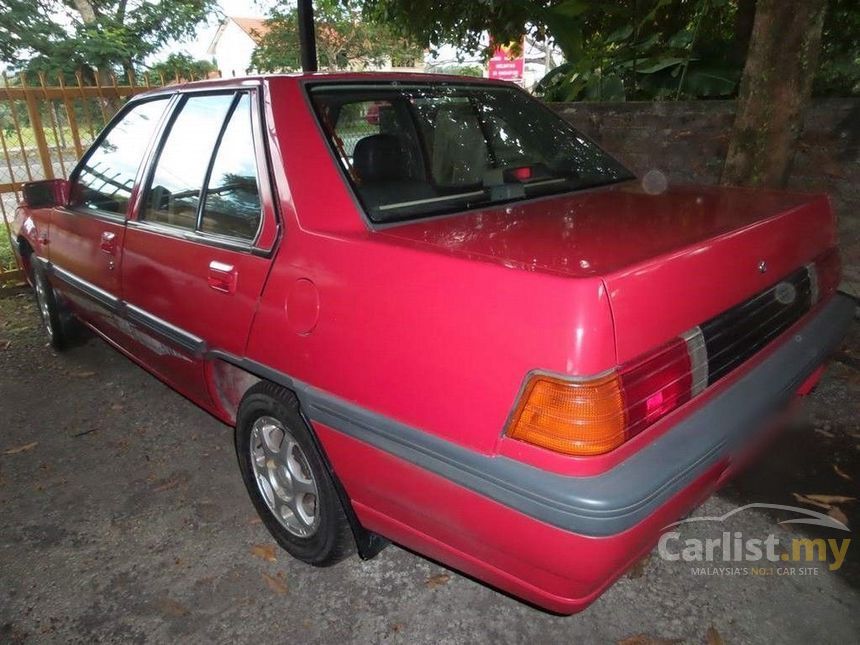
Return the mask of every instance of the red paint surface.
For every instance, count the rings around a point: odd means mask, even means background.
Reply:
[[[610,454],[588,459],[566,457],[500,437],[525,375],[534,368],[569,375],[594,375],[635,358],[759,291],[835,244],[834,221],[825,197],[721,188],[674,188],[660,195],[647,195],[633,183],[375,230],[368,228],[308,106],[300,76],[207,82],[197,87],[259,87],[261,105],[259,161],[271,170],[263,175],[264,222],[258,246],[275,251],[271,257],[227,250],[53,210],[18,215],[21,234],[41,256],[206,341],[208,346],[247,357],[369,409],[484,454],[502,454],[554,472],[587,476],[614,466],[708,400],[712,392],[695,398]],[[725,464],[716,467],[641,524],[618,536],[591,539],[549,527],[318,425],[319,435],[361,518],[373,530],[543,606],[565,612],[583,607],[654,542],[660,530],[711,492]],[[224,419],[227,414],[212,401],[204,358],[160,354],[87,308],[78,313],[126,352],[183,393]],[[237,276],[233,293],[211,289],[208,269],[213,260],[234,267]],[[98,248],[103,232],[113,232],[120,252],[112,257]],[[386,79],[391,75],[329,75],[325,80]],[[137,218],[137,188],[127,217]],[[399,75],[405,81],[427,81],[425,76]],[[756,270],[763,258],[770,268],[765,275]],[[315,284],[316,303],[304,286]]]

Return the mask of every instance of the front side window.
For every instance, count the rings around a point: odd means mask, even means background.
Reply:
[[[251,114],[251,95],[246,92],[190,96],[180,105],[154,166],[140,220],[201,233],[228,237],[248,241],[255,238],[260,225],[262,213]]]
[[[118,122],[112,126],[83,162],[73,182],[72,204],[80,207],[125,216],[135,178],[149,143],[168,103],[168,96],[138,104],[130,108]]]
[[[317,116],[370,219],[378,223],[400,221],[604,185],[633,178],[629,171],[541,104],[518,89],[476,84],[449,85],[417,84],[369,84],[365,86],[325,84],[311,86],[310,93]]]

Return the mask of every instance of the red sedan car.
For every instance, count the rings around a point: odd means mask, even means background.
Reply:
[[[16,224],[18,257],[35,289],[48,336],[57,349],[66,345],[74,317],[154,375],[226,423],[234,425],[239,466],[253,503],[278,543],[301,561],[326,566],[354,550],[368,558],[390,539],[547,609],[565,614],[581,610],[655,543],[663,527],[691,510],[731,476],[765,433],[770,415],[812,387],[853,316],[854,304],[836,292],[840,276],[833,215],[827,197],[729,188],[673,187],[653,195],[621,165],[544,106],[511,85],[478,79],[418,75],[344,74],[231,79],[157,90],[134,99],[113,119],[68,179],[28,184]]]

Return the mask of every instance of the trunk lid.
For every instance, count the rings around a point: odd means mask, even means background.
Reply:
[[[509,268],[580,278],[601,277],[608,291],[615,330],[618,363],[626,362],[773,285],[835,244],[835,225],[827,196],[719,187],[674,187],[659,195],[646,194],[637,185],[630,183],[582,193],[557,196],[386,228],[381,234],[456,255],[501,264]]]

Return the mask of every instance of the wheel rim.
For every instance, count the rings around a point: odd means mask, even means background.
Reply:
[[[319,497],[317,485],[304,452],[291,433],[283,424],[273,417],[264,416],[257,419],[252,426],[250,445],[250,457],[255,480],[259,491],[268,508],[283,527],[293,535],[305,538],[312,536],[319,527]]]
[[[47,286],[44,278],[41,274],[37,274],[35,284],[36,297],[41,317],[49,338],[53,339],[54,333],[51,322],[50,311],[50,307],[47,295]]]

